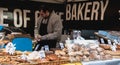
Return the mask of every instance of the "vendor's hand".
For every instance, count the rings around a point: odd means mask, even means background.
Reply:
[[[35,35],[35,39],[36,41],[40,41],[41,37],[41,35]]]

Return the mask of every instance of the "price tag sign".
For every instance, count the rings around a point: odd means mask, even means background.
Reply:
[[[113,46],[117,47],[115,42],[114,44],[113,42]]]
[[[58,43],[60,44],[60,48],[63,49],[64,48],[64,44],[62,43]]]
[[[27,54],[26,56],[24,51],[20,57],[21,59],[26,60],[27,60]]]
[[[6,52],[12,55],[15,53],[15,48],[16,50],[15,44],[14,46],[12,42],[9,42],[6,46]]]
[[[40,51],[39,52],[40,59],[47,57],[45,56],[45,52],[42,50]]]
[[[112,46],[112,51],[116,51],[116,47],[114,46]]]
[[[47,45],[44,46],[45,50],[45,51],[49,51],[49,46]]]
[[[118,43],[118,42],[115,38],[114,41],[117,45]]]
[[[112,45],[112,44],[111,40],[107,40],[108,42],[108,44]]]
[[[105,43],[103,38],[100,38],[101,43]]]
[[[114,42],[112,46],[111,44],[111,47],[112,51],[116,51],[116,44]]]

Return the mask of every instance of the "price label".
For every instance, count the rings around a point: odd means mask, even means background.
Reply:
[[[39,52],[40,59],[47,57],[45,56],[45,52],[42,50],[40,51]]]
[[[16,46],[12,44],[14,43],[10,42],[6,45],[6,52],[12,55],[14,54],[16,47],[13,46]]]
[[[103,38],[100,38],[101,43],[105,43]]]
[[[26,60],[27,60],[27,55],[26,55],[23,53],[20,57],[21,59]]]
[[[60,48],[63,49],[64,48],[64,44],[62,43],[58,43],[60,44]]]
[[[117,47],[115,42],[114,44],[113,42],[113,46]]]
[[[108,44],[112,45],[112,44],[111,40],[108,40]]]
[[[114,46],[112,46],[112,51],[116,51],[116,47]]]
[[[114,42],[117,44],[119,42],[115,39],[114,38]]]
[[[49,51],[49,46],[47,45],[44,46],[45,50],[45,51]]]
[[[114,42],[112,46],[111,44],[111,47],[112,51],[116,51],[116,46]]]

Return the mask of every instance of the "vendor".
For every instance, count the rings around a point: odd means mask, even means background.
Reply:
[[[37,51],[41,49],[42,46],[47,45],[50,47],[48,48],[55,48],[56,47],[56,43],[60,40],[62,31],[62,26],[63,28],[62,23],[62,22],[60,18],[51,8],[52,7],[50,7],[43,5],[41,7],[39,19],[37,21],[37,26],[35,26],[34,34],[35,38],[36,41],[37,39],[37,44],[35,46],[34,50],[38,50]]]

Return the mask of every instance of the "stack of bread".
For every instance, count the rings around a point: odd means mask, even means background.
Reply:
[[[115,58],[120,58],[120,50],[112,51],[111,49],[111,45],[105,44],[97,44],[91,43],[86,45],[82,44],[72,43],[74,44],[70,44],[63,49],[55,50],[53,55],[53,53],[49,53],[45,54],[45,57],[44,58],[40,58],[39,55],[39,51],[27,52],[25,52],[26,58],[27,59],[23,59],[22,60],[21,55],[23,55],[23,52],[19,51],[14,51],[16,52],[12,55],[10,55],[4,51],[6,50],[4,49],[3,48],[0,52],[0,63],[4,64],[7,63],[14,65],[14,64],[18,65],[19,64],[26,64],[24,65],[30,64],[28,65],[33,64],[37,64],[44,63],[52,61],[67,60],[75,62],[82,61],[88,61],[101,60],[105,60]],[[119,50],[120,46],[119,48],[120,44],[119,46],[116,46]]]
[[[55,61],[60,60],[58,56],[54,54],[46,54],[44,58],[40,58],[39,55],[39,51],[27,52],[24,53],[24,54],[22,53],[24,52],[18,51],[17,51],[12,55],[9,54],[5,52],[5,49],[3,49],[0,53],[0,64],[10,65],[8,64],[13,65],[21,65],[19,64],[28,65],[26,64],[30,65],[44,63],[52,61]],[[23,55],[25,56],[22,58]]]
[[[109,54],[114,58],[120,58],[120,45],[118,44],[116,44],[116,49],[117,50],[113,51],[112,52],[111,45],[105,44],[100,44],[100,48],[101,47],[106,50],[104,52],[106,53],[104,54]]]
[[[87,45],[79,44],[75,44],[77,43],[73,44],[72,43],[71,49],[67,48],[67,47],[62,50],[56,50],[55,53],[57,55],[62,59],[69,59],[71,61],[88,61],[99,60],[103,60],[112,59],[112,55],[108,53],[106,53],[106,49],[109,50],[110,49],[109,45],[107,48],[107,44],[105,48],[100,45],[100,46],[97,44],[91,43]],[[70,48],[70,45],[69,46]]]
[[[22,52],[20,51],[14,51],[16,52],[12,55],[8,53],[7,53],[5,49],[1,49],[0,54],[0,64],[3,65],[1,64],[6,65],[17,65],[23,63],[30,63],[28,62],[27,61],[20,58],[20,57],[22,54]],[[26,52],[27,55],[29,52]]]

